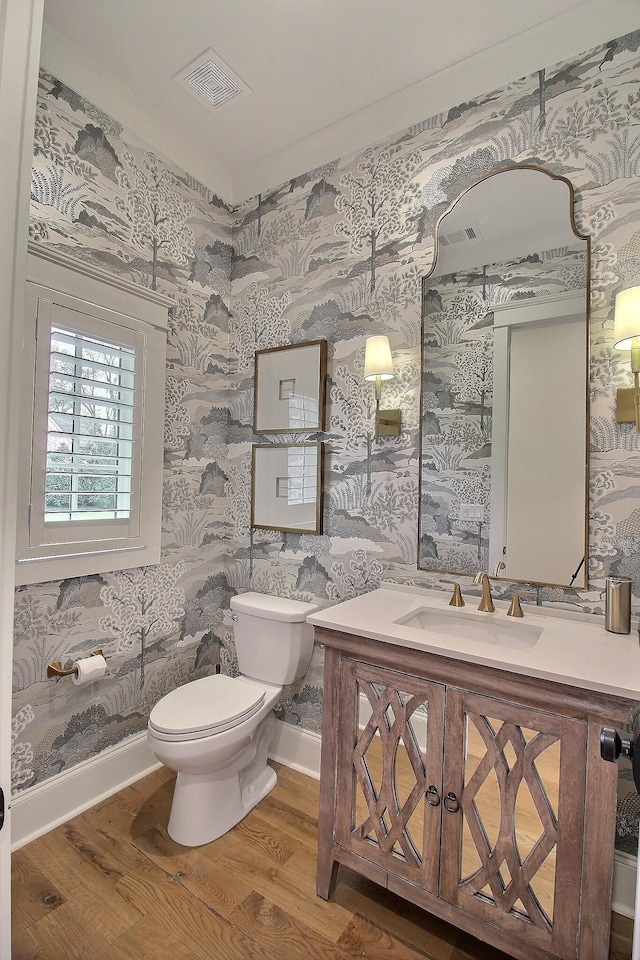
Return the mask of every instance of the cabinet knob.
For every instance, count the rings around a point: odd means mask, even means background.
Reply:
[[[444,806],[447,811],[451,813],[456,813],[460,808],[460,803],[455,793],[449,792],[444,800]]]
[[[441,802],[440,796],[438,790],[436,786],[432,784],[428,788],[426,792],[426,799],[429,804],[434,807],[438,807]]]

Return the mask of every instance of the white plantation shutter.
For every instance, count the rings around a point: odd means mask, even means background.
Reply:
[[[72,276],[84,292],[83,299],[38,283],[27,283],[27,307],[35,334],[25,362],[25,380],[31,383],[29,402],[25,404],[22,438],[25,483],[21,495],[16,582],[31,583],[160,562],[163,424],[166,334],[163,326],[147,322],[157,316],[166,324],[166,307],[145,303],[139,297],[88,278]],[[62,277],[46,263],[46,279],[69,282],[67,270]]]
[[[90,335],[62,327],[51,327],[47,445],[44,492],[44,523],[66,520],[129,518],[131,513],[135,400],[135,350],[128,346],[105,341]]]

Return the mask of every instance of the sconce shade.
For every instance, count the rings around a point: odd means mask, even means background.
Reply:
[[[615,299],[614,346],[621,350],[630,350],[632,346],[632,340],[640,335],[640,286],[636,286],[627,289],[618,294]]]
[[[369,381],[375,380],[379,377],[382,380],[388,380],[394,377],[393,365],[388,336],[373,336],[366,339],[365,351],[364,380]]]

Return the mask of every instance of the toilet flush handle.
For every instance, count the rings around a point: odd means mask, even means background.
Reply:
[[[229,610],[225,610],[223,616],[223,621],[224,625],[230,626],[234,624],[238,621],[238,614],[233,613]]]

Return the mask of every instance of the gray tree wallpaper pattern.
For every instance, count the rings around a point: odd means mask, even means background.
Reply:
[[[231,210],[214,195],[58,80],[42,73],[35,133],[31,237],[171,296],[165,423],[163,554],[160,566],[20,588],[16,595],[14,679],[14,789],[36,785],[144,729],[151,706],[166,690],[215,669],[236,670],[232,641],[222,620],[231,594],[248,589],[334,603],[376,588],[385,579],[431,586],[438,578],[416,570],[417,550],[421,279],[433,265],[433,225],[459,192],[486,172],[519,162],[542,165],[574,183],[577,228],[592,239],[591,344],[591,475],[589,588],[578,593],[545,590],[545,600],[573,604],[586,612],[601,613],[604,578],[609,572],[630,575],[640,599],[640,440],[632,427],[614,422],[615,387],[630,383],[628,363],[612,347],[614,297],[621,289],[640,282],[640,36],[637,32],[457,106],[360,153],[329,163]],[[293,438],[325,440],[325,533],[315,536],[249,530],[250,462],[252,431],[254,350],[319,338],[328,340],[328,433]],[[403,429],[399,438],[373,441],[373,387],[362,380],[365,337],[382,331],[390,335],[397,377],[383,386],[383,406],[402,408]],[[321,651],[316,651],[308,676],[284,692],[277,710],[280,719],[318,731],[321,712]],[[109,677],[87,689],[45,679],[46,663],[55,658],[67,663],[99,645],[109,662]]]

